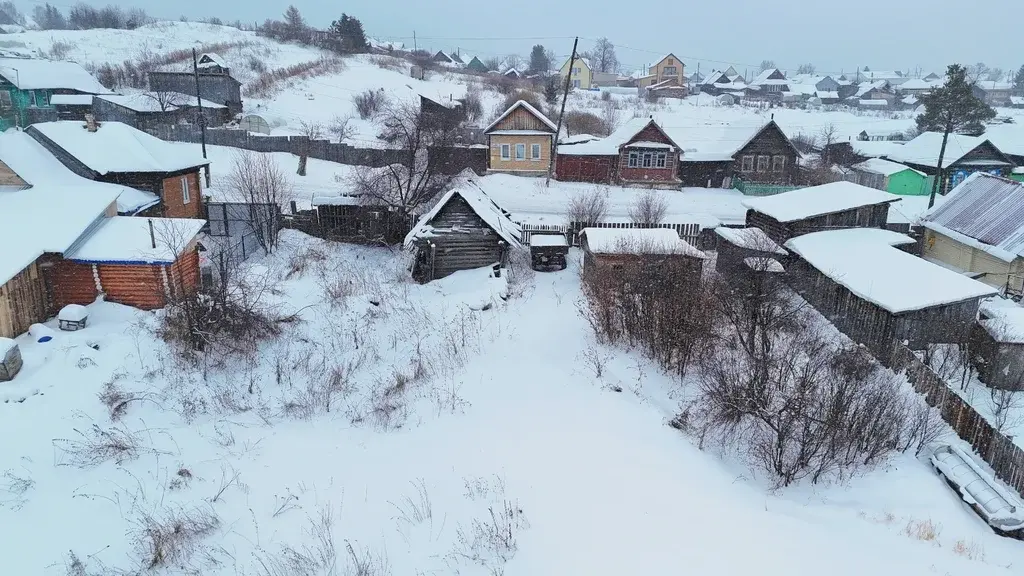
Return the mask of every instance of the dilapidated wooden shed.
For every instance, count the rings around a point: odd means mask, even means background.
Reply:
[[[504,265],[510,250],[520,248],[521,228],[509,218],[509,214],[492,201],[485,193],[470,182],[465,186],[448,192],[425,214],[420,219],[406,237],[404,245],[415,251],[415,259],[412,272],[417,281],[426,282],[447,276],[455,272],[497,264]]]

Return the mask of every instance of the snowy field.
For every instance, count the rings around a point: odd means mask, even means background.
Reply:
[[[976,576],[1012,573],[1020,568],[1024,544],[995,536],[921,461],[906,455],[843,486],[799,485],[774,493],[743,465],[696,449],[691,440],[666,424],[686,389],[634,352],[600,346],[576,308],[582,297],[575,262],[564,273],[488,276],[487,271],[467,271],[421,287],[408,281],[405,256],[385,250],[331,244],[285,230],[278,253],[252,261],[245,274],[266,281],[265,304],[295,318],[251,360],[215,359],[188,369],[154,333],[162,316],[110,304],[93,304],[89,327],[41,345],[19,337],[26,367],[14,382],[4,384],[0,431],[9,440],[0,447],[0,561],[6,574],[67,574],[75,555],[87,570],[73,573],[329,574],[293,569],[296,557],[335,558],[339,567],[369,561],[373,575],[675,574],[680,570],[707,575],[763,574],[770,575],[871,574]],[[907,535],[923,521],[937,527],[936,538],[923,541]],[[607,363],[598,377],[583,359],[597,355]],[[154,541],[166,554],[154,563]]]

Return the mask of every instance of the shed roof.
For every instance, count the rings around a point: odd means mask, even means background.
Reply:
[[[523,108],[540,120],[554,132],[558,129],[556,125],[542,113],[530,104],[524,100],[520,100],[511,106],[501,115],[484,129],[484,133],[489,133],[493,128],[519,108]]]
[[[750,250],[773,253],[781,255],[788,255],[787,251],[781,247],[762,230],[758,228],[735,228],[719,227],[714,230],[721,238],[738,247]]]
[[[795,190],[771,196],[745,199],[741,202],[745,207],[768,215],[780,222],[788,222],[875,205],[892,203],[900,200],[900,196],[846,181],[841,181],[822,185]]]
[[[199,57],[197,67],[200,68],[208,68],[216,66],[227,69],[229,67],[224,59],[219,54],[210,52],[211,53],[204,53]]]
[[[997,342],[1011,344],[1024,344],[1024,308],[1009,300],[999,297],[983,300],[980,307],[981,319],[979,323]]]
[[[0,57],[0,75],[21,90],[42,89],[57,89],[72,90],[92,94],[103,94],[111,92],[103,86],[86,70],[79,64],[73,62],[26,58]]]
[[[32,125],[30,130],[34,129],[75,158],[90,169],[102,175],[110,173],[170,173],[207,165],[211,162],[195,153],[191,147],[169,143],[120,122],[102,122],[95,132],[88,131],[82,121],[56,121]]]
[[[674,230],[669,228],[586,228],[580,232],[581,236],[586,238],[587,247],[591,252],[601,254],[676,254],[703,259],[707,257],[704,253],[679,237],[678,233]]]
[[[139,92],[131,94],[116,94],[100,95],[96,97],[136,112],[151,112],[174,111],[184,107],[197,107],[198,99],[194,96],[178,93]],[[227,106],[202,99],[201,104],[203,108],[212,109],[225,109]]]
[[[922,223],[925,227],[1008,262],[1024,255],[1024,184],[979,172],[968,177],[946,196],[946,201],[926,212],[922,218]]]
[[[70,251],[64,254],[65,258],[76,262],[118,264],[173,264],[200,232],[206,221],[198,219],[166,218],[150,218],[118,216],[104,219],[97,229]],[[149,229],[152,222],[152,235]]]
[[[91,106],[93,102],[93,94],[53,94],[50,99],[50,103],[55,106],[60,105]]]
[[[433,207],[422,216],[405,238],[404,242],[405,246],[411,246],[415,240],[436,235],[437,231],[430,223],[447,204],[456,196],[461,197],[484,222],[503,240],[511,246],[520,247],[521,228],[511,220],[507,212],[500,207],[473,182],[469,182],[465,186],[447,191]]]
[[[857,296],[893,314],[897,314],[952,304],[995,294],[997,289],[897,249],[894,245],[915,242],[907,236],[886,230],[870,228],[853,228],[812,233],[791,239],[784,245],[819,271]]]
[[[852,168],[883,175],[888,176],[908,170],[925,177],[924,173],[913,169],[903,164],[879,158],[871,158],[863,162],[853,165]]]
[[[938,158],[942,143],[943,134],[938,132],[924,132],[900,147],[894,149],[887,154],[888,158],[895,161],[932,167],[938,167]],[[949,166],[960,160],[969,153],[983,144],[989,142],[986,138],[959,134],[949,134],[948,140],[943,161],[944,166]]]

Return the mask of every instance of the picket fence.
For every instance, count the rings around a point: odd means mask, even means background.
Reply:
[[[695,245],[701,244],[701,226],[696,223],[664,223],[656,225],[643,225],[630,222],[605,222],[593,223],[573,222],[569,224],[559,224],[553,225],[522,223],[517,222],[521,230],[520,240],[523,245],[529,245],[533,235],[537,233],[550,233],[555,232],[565,234],[571,246],[579,246],[578,236],[580,231],[588,227],[596,228],[625,229],[665,228],[676,230],[681,239]]]

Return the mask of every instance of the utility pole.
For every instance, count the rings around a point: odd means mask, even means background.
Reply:
[[[198,68],[198,59],[196,49],[193,47],[193,68],[196,91],[198,117],[198,121],[200,125],[201,133],[201,140],[202,152],[204,159],[208,159],[206,145],[206,123],[201,101],[201,95]],[[205,177],[205,181],[208,188],[211,186],[211,177],[209,163],[204,169]]]
[[[417,52],[418,50],[417,42],[416,37],[416,32],[414,29],[413,33],[414,47],[414,52]]]
[[[558,142],[560,135],[568,93],[570,89],[574,63],[577,57],[578,36],[574,40],[573,48],[571,54],[565,82],[564,90],[556,132],[553,139],[551,149],[551,159],[547,177],[545,181],[545,186],[548,187],[554,169]]]

